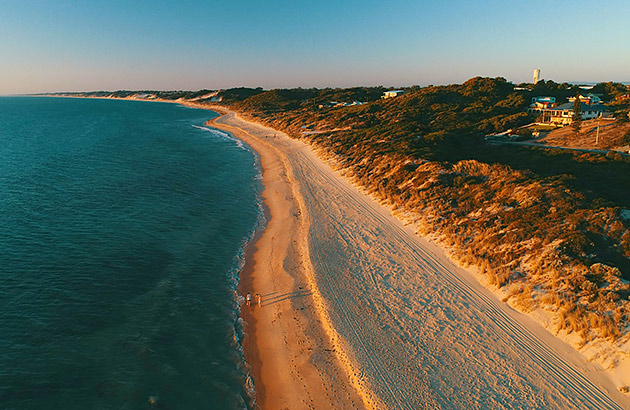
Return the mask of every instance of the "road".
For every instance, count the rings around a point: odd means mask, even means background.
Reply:
[[[621,155],[626,156],[630,156],[630,154],[618,151],[610,150],[591,149],[579,148],[574,148],[558,146],[552,146],[544,144],[522,141],[523,142],[515,141],[486,140],[486,142],[490,144],[515,145],[527,146],[540,148],[545,149],[557,149],[562,150],[582,152],[589,153],[596,153],[605,155],[611,152],[615,152]]]

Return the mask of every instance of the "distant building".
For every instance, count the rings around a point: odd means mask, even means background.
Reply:
[[[391,90],[393,91],[388,91],[384,92],[384,94],[381,98],[387,99],[388,98],[392,98],[396,97],[405,93],[407,91],[401,90]]]
[[[533,84],[536,85],[539,80],[540,76],[540,69],[534,69],[533,76]]]
[[[364,102],[359,101],[347,102],[343,102],[331,101],[327,103],[319,104],[318,107],[319,109],[326,108],[330,108],[334,107],[335,108],[353,106],[367,104]]]
[[[331,101],[326,103],[320,104],[319,103],[318,108],[322,109],[323,108],[328,108],[336,106],[339,103],[335,101]]]
[[[561,126],[570,125],[573,121],[573,103],[569,102],[556,107],[541,110],[542,118],[542,122]],[[612,111],[606,106],[602,104],[588,104],[581,102],[580,113],[581,119],[586,120],[601,117],[606,117],[612,115]]]
[[[580,101],[581,102],[588,104],[598,104],[602,102],[601,98],[597,95],[592,93],[590,93],[586,95],[579,95]],[[577,97],[571,97],[567,100],[572,103],[576,100]]]

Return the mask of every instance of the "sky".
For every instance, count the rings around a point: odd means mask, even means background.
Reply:
[[[244,86],[270,88],[310,87],[401,86],[460,83],[474,76],[504,77],[514,83],[531,82],[533,69],[540,68],[542,78],[562,82],[630,81],[630,0],[476,0],[387,0],[286,1],[234,0],[225,1],[203,0],[166,1],[160,0],[0,0],[0,88],[0,95],[19,93],[131,89],[184,90],[215,89]]]

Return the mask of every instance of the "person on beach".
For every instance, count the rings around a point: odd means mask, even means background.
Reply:
[[[246,304],[247,306],[251,306],[251,294],[249,293],[247,293],[246,298]]]
[[[262,299],[261,294],[258,293],[255,295],[255,299],[258,307],[261,307]]]

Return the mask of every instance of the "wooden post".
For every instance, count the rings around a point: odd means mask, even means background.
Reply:
[[[601,114],[600,114],[598,118],[598,122],[596,136],[596,140],[595,145],[598,145],[599,137],[600,122]]]

